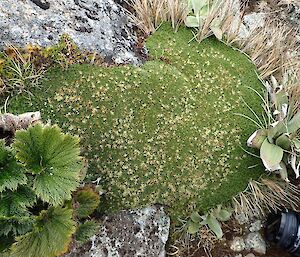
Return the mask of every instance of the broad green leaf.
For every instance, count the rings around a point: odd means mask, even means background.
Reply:
[[[230,218],[232,214],[233,213],[225,209],[222,209],[221,206],[217,206],[219,207],[213,210],[213,216],[217,218],[217,220],[222,221],[228,221]]]
[[[281,177],[284,181],[289,182],[287,170],[287,168],[284,162],[283,161],[280,163],[280,166],[281,170],[280,168],[279,173]]]
[[[207,224],[212,231],[214,232],[218,239],[222,238],[223,234],[220,223],[218,221],[212,214],[210,214],[207,219]]]
[[[15,143],[14,142],[13,147],[17,152],[16,158],[25,165],[28,170],[34,174],[39,174],[52,167],[64,167],[77,161],[80,159],[79,155],[80,151],[79,146],[79,138],[67,134],[63,134],[58,126],[53,126],[37,124],[36,125],[25,130],[17,131]]]
[[[89,240],[89,238],[95,234],[97,232],[99,225],[97,222],[93,221],[85,221],[82,225],[81,223],[77,229],[75,236],[76,241],[81,242],[79,243],[84,243]]]
[[[199,15],[202,19],[205,19],[208,15],[211,9],[210,5],[208,4],[204,5],[200,10]]]
[[[185,23],[187,27],[199,28],[198,27],[200,26],[200,22],[199,18],[198,18],[194,16],[187,16]]]
[[[278,91],[275,95],[275,106],[276,110],[283,111],[283,106],[286,106],[288,103],[288,96],[284,90],[282,90]]]
[[[289,137],[285,134],[283,134],[279,136],[276,140],[276,145],[277,145],[286,150],[289,150],[291,146],[291,141]]]
[[[100,202],[100,199],[99,194],[92,189],[90,188],[86,188],[79,190],[76,194],[75,199],[78,205],[80,206],[75,210],[78,218],[85,218],[92,214],[98,206]]]
[[[252,134],[247,141],[247,145],[250,147],[254,148],[259,149],[266,138],[268,133],[266,129],[259,129]]]
[[[71,198],[71,192],[75,190],[79,183],[80,172],[83,166],[83,163],[79,155],[80,151],[79,146],[79,139],[70,135],[62,133],[58,126],[54,126],[37,124],[34,126],[30,127],[26,130],[17,131],[15,141],[12,147],[17,151],[16,158],[23,164],[27,171],[34,175],[33,189],[35,190],[36,195],[44,201],[54,205],[58,205]]]
[[[11,250],[11,257],[55,257],[60,255],[66,252],[70,243],[72,239],[72,235],[75,231],[76,223],[72,219],[72,210],[70,209],[58,207],[52,207],[46,211],[42,211],[39,216],[34,226],[32,231],[25,234],[16,238],[16,242],[12,245]]]
[[[274,144],[271,144],[269,143],[267,138],[266,138],[261,147],[260,152],[260,156],[263,162],[263,163],[267,170],[272,171],[280,169],[279,163],[280,163],[283,157],[283,149],[280,147]]]
[[[194,234],[198,232],[201,226],[201,224],[196,222],[196,223],[190,220],[189,220],[187,228],[187,232],[190,234]]]
[[[65,168],[59,167],[61,168],[54,168],[47,172],[39,174],[35,177],[33,184],[33,188],[37,196],[41,198],[44,201],[49,203],[53,205],[58,205],[62,204],[66,200],[71,200],[71,192],[75,190],[79,185],[79,174],[70,169],[70,167],[63,167]]]
[[[16,191],[7,190],[1,194],[0,201],[0,234],[6,235],[12,233],[16,235],[22,234],[27,232],[31,229],[32,225],[32,217],[30,217],[30,212],[28,211],[28,207],[32,207],[36,201],[36,197],[31,188],[23,186],[20,186]]]
[[[192,221],[196,223],[199,222],[199,224],[202,220],[202,219],[198,212],[194,212],[190,215],[192,216],[190,217]]]
[[[17,163],[13,156],[7,157],[6,164],[0,166],[0,192],[2,192],[7,189],[12,190],[16,190],[19,185],[23,185],[27,183],[27,178],[22,167]]]
[[[268,130],[268,136],[269,142],[271,142],[276,138],[282,134],[287,132],[287,125],[285,120],[281,120],[283,121],[276,122],[275,124],[271,125],[269,129]]]
[[[16,162],[15,157],[13,153],[10,148],[5,146],[5,142],[4,140],[0,140],[0,192],[4,192],[3,191],[8,189],[13,190],[17,189],[18,185],[22,185],[26,183],[27,179],[23,171],[22,172],[22,167]]]
[[[209,0],[190,0],[191,6],[194,11],[195,15],[197,15],[204,6],[209,4]]]
[[[7,190],[3,192],[0,198],[0,216],[7,216],[5,217],[16,216],[22,217],[28,215],[28,212],[27,207],[31,207],[35,204],[36,200],[36,197],[34,193],[31,188],[24,186],[20,186],[17,190],[13,191]]]
[[[288,133],[293,133],[297,131],[299,128],[300,130],[300,111],[296,113],[293,117],[288,123],[287,125],[287,129]]]
[[[34,220],[34,218],[32,217],[27,216],[23,217],[11,216],[13,217],[6,217],[2,216],[1,218],[0,216],[0,235],[8,235],[12,234],[15,236],[22,235],[30,231],[32,228]]]

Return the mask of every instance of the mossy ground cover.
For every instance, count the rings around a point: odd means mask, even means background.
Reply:
[[[174,217],[188,215],[194,208],[203,211],[230,200],[232,196],[244,189],[251,178],[258,178],[263,170],[261,166],[249,169],[250,166],[259,165],[260,161],[244,152],[245,142],[255,128],[252,122],[235,114],[253,115],[244,102],[243,98],[258,114],[262,112],[260,99],[249,87],[253,88],[261,92],[262,86],[255,73],[255,68],[244,55],[226,46],[214,38],[210,38],[201,43],[191,42],[192,34],[189,29],[181,29],[175,35],[169,25],[164,25],[146,42],[152,60],[139,68],[130,66],[110,67],[100,67],[85,65],[75,65],[64,71],[57,68],[48,72],[40,89],[31,92],[35,95],[29,100],[24,96],[18,96],[11,101],[8,110],[14,113],[36,110],[40,110],[44,119],[60,125],[65,131],[79,135],[82,139],[83,152],[89,161],[89,179],[102,178],[100,182],[106,192],[102,206],[107,210],[138,207],[153,203],[162,203],[170,207],[170,212]]]

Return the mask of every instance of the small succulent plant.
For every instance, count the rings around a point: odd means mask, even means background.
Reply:
[[[281,176],[284,180],[288,181],[288,177],[287,166],[290,165],[297,179],[299,177],[300,167],[300,139],[299,135],[300,123],[300,113],[295,103],[292,99],[289,99],[288,93],[285,87],[279,84],[275,78],[271,76],[271,83],[267,82],[266,86],[268,90],[270,101],[265,103],[266,115],[265,113],[266,118],[263,118],[266,124],[263,124],[257,115],[257,121],[261,127],[253,133],[249,138],[247,142],[248,146],[260,150],[260,156],[265,167],[269,171],[279,172]]]
[[[210,230],[215,234],[218,239],[222,238],[223,234],[223,233],[220,222],[225,222],[229,220],[232,214],[232,212],[228,210],[223,208],[220,204],[218,207],[212,210],[208,213],[204,215],[199,215],[199,213],[197,212],[193,212],[190,217],[186,225],[188,234],[195,234],[200,231],[200,227],[207,225]]]
[[[218,6],[220,1],[202,0],[189,0],[189,9],[190,15],[187,16],[185,21],[185,25],[188,27],[197,28],[201,28],[201,27],[206,20],[209,14],[213,12]],[[210,24],[209,28],[218,39],[221,40],[223,36],[223,33],[220,27],[220,25],[218,19],[214,19],[212,23]]]

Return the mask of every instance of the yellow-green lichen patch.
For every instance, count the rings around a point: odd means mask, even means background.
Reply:
[[[204,211],[218,204],[230,200],[232,196],[244,189],[250,178],[257,178],[261,173],[261,167],[249,168],[258,164],[259,160],[246,154],[241,147],[245,147],[245,142],[254,129],[253,123],[234,114],[252,115],[242,98],[257,112],[262,113],[260,99],[249,87],[262,91],[262,86],[256,76],[254,67],[244,55],[211,38],[200,44],[194,41],[188,44],[192,36],[190,30],[182,29],[175,35],[168,26],[164,26],[148,40],[149,51],[154,60],[138,68],[129,66],[115,67],[99,67],[84,65],[75,65],[64,71],[55,69],[47,73],[41,90],[34,92],[35,96],[29,101],[22,97],[14,98],[8,111],[17,112],[40,110],[44,119],[57,123],[66,131],[79,135],[82,139],[83,151],[90,163],[89,180],[101,177],[100,183],[106,191],[104,205],[105,210],[116,210],[122,208],[133,208],[155,203],[161,203],[170,207],[170,213],[175,217],[187,215],[195,208]]]

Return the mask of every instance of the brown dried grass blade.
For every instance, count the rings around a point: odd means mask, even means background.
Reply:
[[[268,212],[273,211],[277,211],[283,208],[291,209],[296,211],[299,209],[300,199],[298,196],[300,195],[300,189],[296,186],[291,183],[287,183],[283,181],[279,181],[268,179],[262,179],[260,182],[256,181],[250,181],[246,190],[237,195],[233,200],[233,204],[235,211],[237,215],[243,214],[248,217],[259,216],[264,216]]]

